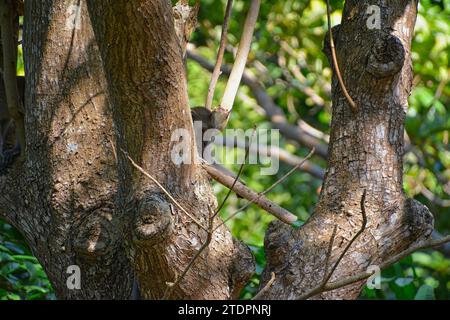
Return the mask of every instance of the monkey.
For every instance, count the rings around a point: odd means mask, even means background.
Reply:
[[[5,89],[3,79],[0,79],[0,172],[10,166],[16,157],[20,155],[21,147],[18,136],[15,132],[15,128],[14,121],[10,116],[6,100]],[[24,97],[25,85],[25,77],[17,77],[17,84],[19,93],[19,97],[23,102]]]

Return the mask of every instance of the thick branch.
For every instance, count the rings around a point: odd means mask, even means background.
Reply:
[[[276,281],[263,297],[293,299],[299,297],[322,282],[328,243],[334,226],[338,225],[335,244],[342,250],[361,223],[360,210],[358,200],[362,190],[367,190],[366,208],[368,221],[366,231],[358,237],[333,274],[331,281],[359,272],[365,271],[370,264],[379,264],[416,243],[428,239],[433,229],[433,219],[429,210],[418,202],[406,197],[403,188],[404,121],[408,95],[411,88],[410,47],[417,10],[416,2],[391,2],[383,21],[383,32],[378,32],[365,28],[367,17],[365,10],[367,3],[362,1],[346,1],[341,27],[333,29],[337,57],[345,74],[346,86],[351,87],[352,98],[358,102],[358,112],[352,112],[337,78],[333,77],[332,89],[333,103],[327,170],[318,203],[311,218],[299,229],[291,230],[278,223],[272,223],[265,238],[267,265],[262,278],[267,281],[271,271],[276,273]],[[400,40],[406,54],[400,71],[379,79],[366,71],[367,58],[373,50],[374,39],[388,32]],[[363,283],[357,283],[353,286],[321,294],[322,299],[355,299],[359,294]],[[385,64],[390,55],[383,55],[380,60]]]
[[[438,247],[450,242],[450,235],[443,238],[436,240],[430,240],[417,245],[413,246],[406,250],[396,255],[380,264],[379,266],[381,270],[385,269],[397,262],[407,257],[413,253],[417,251],[434,248]],[[366,279],[373,274],[366,272],[362,272],[338,281],[332,282],[322,287],[321,285],[314,288],[300,298],[301,299],[308,296],[308,297],[319,293],[333,290],[347,286],[360,281]]]
[[[129,219],[133,237],[127,247],[138,279],[141,296],[146,299],[159,299],[163,297],[191,299],[229,299],[235,290],[240,290],[243,283],[232,283],[236,272],[248,279],[248,270],[234,268],[234,257],[251,255],[247,248],[235,244],[228,230],[224,226],[217,231],[217,236],[207,241],[211,249],[198,257],[190,270],[186,269],[198,249],[198,244],[208,240],[207,222],[217,204],[206,173],[196,163],[197,153],[188,98],[182,48],[177,37],[170,1],[160,0],[133,1],[115,0],[96,1],[92,0],[87,3],[101,51],[109,86],[118,150],[124,150],[144,175],[135,170],[127,157],[121,152],[117,152],[119,165],[119,186],[118,202],[125,220]],[[183,280],[166,296],[167,282],[173,282],[183,273]],[[181,144],[185,161],[179,162],[174,152]],[[188,2],[183,0],[179,5],[186,6]]]

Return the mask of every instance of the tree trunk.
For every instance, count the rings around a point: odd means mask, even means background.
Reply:
[[[213,214],[217,205],[205,171],[194,161],[197,156],[188,100],[182,48],[176,34],[171,6],[166,0],[133,2],[109,0],[105,1],[87,1],[102,56],[108,80],[116,132],[119,167],[119,192],[117,201],[120,209],[127,221],[129,241],[127,249],[138,278],[142,296],[146,298],[162,298],[168,288],[167,282],[175,283],[206,239],[208,234],[202,227],[208,226],[209,216]],[[209,246],[167,298],[214,299],[227,299],[237,295],[252,273],[253,265],[252,257],[248,249],[238,242],[234,242],[229,231],[222,226],[214,235]],[[171,134],[178,129],[184,129],[187,133],[188,159],[192,159],[190,163],[175,164],[171,156],[177,141],[171,141]],[[137,171],[131,164],[122,150],[139,164],[170,192],[173,197],[196,219],[197,223],[170,200],[157,185]],[[214,222],[220,222],[218,217]]]
[[[362,221],[361,199],[363,192],[367,192],[365,207],[368,221],[366,230],[354,243],[332,276],[331,282],[366,270],[369,265],[376,265],[393,255],[402,251],[413,243],[431,235],[433,219],[428,209],[414,200],[405,198],[402,185],[404,143],[403,138],[405,116],[408,104],[407,99],[411,89],[412,74],[410,49],[417,11],[417,2],[408,0],[389,1],[389,5],[381,6],[381,29],[370,30],[367,26],[367,9],[370,4],[365,1],[350,0],[345,3],[342,24],[333,28],[333,38],[336,45],[337,57],[346,86],[358,107],[358,112],[353,112],[340,87],[335,73],[332,86],[333,109],[327,170],[318,204],[313,215],[301,229],[294,230],[279,223],[272,224],[266,235],[265,244],[268,264],[263,279],[268,280],[272,271],[276,273],[276,281],[262,298],[283,299],[294,299],[320,283],[353,236],[361,229]],[[353,299],[357,297],[364,283],[364,282],[329,292],[314,298],[335,299]],[[327,273],[324,268],[334,225],[337,231]],[[330,48],[326,39],[325,50],[331,64]],[[381,1],[371,1],[379,5]]]
[[[25,164],[18,163],[0,182],[3,194],[1,214],[24,233],[33,251],[47,272],[59,299],[81,299],[130,298],[134,279],[138,283],[142,298],[162,298],[168,287],[167,283],[176,281],[208,236],[200,226],[206,226],[217,204],[205,172],[196,163],[177,165],[170,158],[175,141],[171,141],[171,133],[178,128],[183,128],[190,134],[186,143],[191,160],[197,157],[188,101],[181,47],[175,31],[172,9],[167,1],[143,1],[139,3],[124,1],[104,1],[89,4],[97,35],[95,39],[85,1],[68,0],[26,1],[24,47],[26,82],[26,115],[27,151]],[[167,298],[202,299],[228,299],[237,296],[253,272],[253,259],[248,248],[234,239],[224,225],[213,236],[211,243]],[[159,187],[133,167],[124,152],[158,180],[190,215],[184,214]],[[71,290],[67,284],[67,267],[78,265],[81,271],[81,289]],[[96,41],[100,41],[106,74],[106,78]],[[216,218],[215,225],[221,222]]]
[[[110,142],[113,130],[106,90],[106,83],[97,46],[84,2],[65,0],[50,1],[27,1],[24,22],[24,53],[26,80],[25,119],[27,148],[25,163],[18,163],[1,186],[15,191],[4,192],[11,197],[4,207],[6,215],[24,234],[33,251],[47,273],[58,297],[68,299],[128,298],[131,293],[133,272],[124,252],[123,232],[114,202],[117,189],[117,173]],[[79,265],[81,273],[81,289],[70,290],[67,285],[68,269],[72,265]]]

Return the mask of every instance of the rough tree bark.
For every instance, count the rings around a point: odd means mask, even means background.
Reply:
[[[430,236],[433,228],[433,218],[428,209],[414,200],[406,198],[403,192],[402,183],[404,143],[403,139],[404,121],[408,104],[407,99],[411,89],[412,74],[410,49],[417,12],[417,0],[378,1],[346,0],[341,24],[332,29],[339,63],[347,88],[360,109],[354,113],[343,94],[335,74],[332,83],[333,109],[327,169],[319,201],[313,215],[301,229],[294,230],[279,223],[272,224],[266,234],[265,243],[268,264],[264,274],[265,281],[269,280],[271,271],[276,273],[276,280],[262,298],[283,299],[294,299],[321,282],[325,274],[324,266],[333,228],[338,226],[329,266],[333,264],[352,237],[361,228],[362,218],[360,203],[363,192],[367,191],[365,205],[368,221],[366,230],[353,245],[334,273],[331,281],[365,270],[369,265],[375,265],[410,246],[414,242],[423,240]],[[328,299],[337,298],[352,299],[357,297],[364,282],[314,297]],[[369,5],[378,5],[381,9],[381,30],[366,27],[369,16],[366,12]],[[324,50],[331,63],[330,50],[326,39]]]
[[[26,80],[25,119],[27,151],[25,163],[18,162],[7,176],[1,177],[1,214],[22,231],[36,256],[46,271],[59,298],[75,299],[126,298],[130,297],[133,272],[123,250],[123,236],[114,202],[117,186],[117,172],[110,144],[113,128],[105,88],[106,81],[102,70],[100,57],[85,6],[76,6],[83,2],[64,0],[51,1],[27,1],[24,22],[24,52]],[[66,283],[68,277],[67,268],[72,265],[78,265],[81,270],[81,290],[69,290]]]
[[[22,231],[48,275],[59,299],[130,298],[133,280],[137,278],[142,298],[162,298],[168,287],[166,282],[175,282],[206,238],[207,232],[175,205],[159,187],[136,170],[128,160],[127,154],[161,183],[171,194],[201,225],[206,226],[217,204],[205,172],[196,163],[177,165],[171,161],[171,151],[176,141],[170,141],[173,129],[184,128],[191,135],[189,156],[197,157],[187,96],[182,44],[178,41],[170,2],[163,0],[118,1],[45,0],[25,2],[24,52],[26,79],[25,119],[27,150],[25,162],[20,162],[0,179],[0,214]],[[333,227],[338,226],[331,264],[361,225],[360,200],[363,190],[367,191],[366,209],[368,218],[367,230],[355,243],[334,274],[334,279],[365,269],[369,264],[376,264],[432,233],[432,216],[424,206],[404,196],[402,189],[403,125],[411,83],[410,47],[418,2],[412,0],[378,1],[369,1],[382,7],[382,30],[365,29],[367,1],[348,0],[345,6],[342,25],[334,30],[338,56],[346,85],[359,107],[357,114],[352,112],[333,78],[333,115],[327,173],[315,214],[301,229],[293,229],[279,223],[272,223],[265,240],[268,265],[263,276],[266,280],[275,271],[275,281],[261,298],[295,298],[320,282],[324,274],[323,266]],[[228,299],[236,296],[253,271],[253,258],[246,247],[234,239],[224,226],[215,233],[210,244],[172,293],[170,298],[199,299]],[[82,273],[81,290],[68,290],[66,269],[71,265],[79,265]],[[355,298],[361,289],[360,284],[324,294],[320,298]]]
[[[176,33],[172,11],[169,2],[163,0],[134,2],[109,0],[105,1],[87,1],[102,56],[108,80],[116,132],[119,167],[119,185],[118,204],[122,213],[126,217],[130,240],[127,251],[135,268],[142,296],[146,298],[162,298],[167,288],[166,282],[175,282],[182,273],[196,252],[206,240],[207,232],[171,202],[155,184],[134,169],[122,150],[138,163],[168,190],[176,200],[203,226],[208,226],[209,216],[213,214],[217,204],[205,171],[193,160],[197,155],[188,99],[182,49]],[[230,232],[222,226],[214,235],[211,243],[175,289],[170,298],[223,299],[235,297],[252,274],[253,262],[250,250],[237,241],[233,241]],[[191,164],[176,165],[171,157],[172,151],[179,141],[171,141],[171,135],[177,129],[184,129],[188,132]]]
[[[206,238],[207,232],[172,204],[158,187],[134,169],[121,150],[125,151],[155,177],[192,216],[205,227],[217,204],[206,173],[197,164],[176,166],[171,159],[172,146],[171,133],[177,128],[185,128],[190,135],[190,157],[196,156],[192,125],[188,102],[181,46],[176,35],[171,7],[167,1],[96,1],[89,4],[98,35],[95,39],[85,1],[62,0],[26,1],[24,47],[26,82],[26,116],[27,150],[25,165],[18,163],[0,182],[2,198],[1,214],[23,232],[34,252],[48,274],[58,297],[67,299],[130,298],[135,273],[143,298],[161,298],[168,287],[166,282],[174,282]],[[234,239],[224,226],[215,233],[211,244],[175,289],[170,298],[227,299],[236,296],[253,272],[253,259],[248,248]],[[66,286],[67,268],[77,264],[81,270],[81,290],[71,290]],[[98,45],[100,39],[109,85],[108,89]]]

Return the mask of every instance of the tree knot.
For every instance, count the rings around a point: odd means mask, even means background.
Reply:
[[[434,227],[434,218],[432,214],[428,208],[420,202],[410,198],[407,198],[404,205],[404,212],[406,213],[407,221],[409,227],[409,231],[413,234],[417,235],[417,240],[423,240],[428,239],[431,235],[433,231]]]
[[[398,73],[402,69],[405,58],[405,52],[404,47],[400,39],[392,34],[383,34],[379,37],[377,37],[371,49],[367,62],[366,71],[375,77],[380,78],[391,77]]]
[[[154,193],[150,195],[147,195],[139,201],[134,219],[133,230],[133,241],[139,244],[152,246],[165,240],[170,234],[172,230],[172,211],[170,205],[161,194]]]
[[[117,239],[112,221],[113,219],[113,208],[106,206],[92,211],[84,218],[76,229],[77,233],[73,242],[73,248],[75,252],[86,258],[92,259],[107,255],[110,252],[114,252],[114,243]]]

